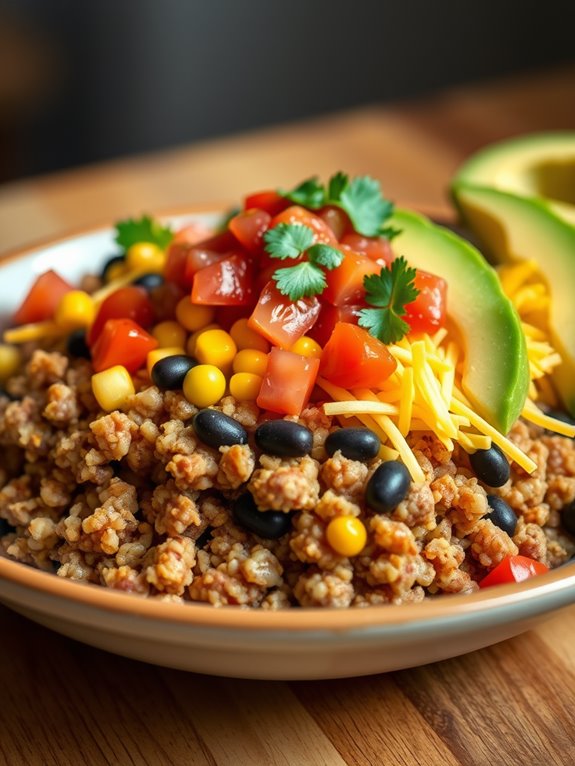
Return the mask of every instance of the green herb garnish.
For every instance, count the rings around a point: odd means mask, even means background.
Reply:
[[[405,314],[406,305],[414,301],[420,292],[414,284],[417,269],[409,267],[404,257],[398,257],[392,262],[391,266],[382,268],[379,275],[367,275],[364,279],[364,284],[366,291],[365,299],[367,303],[378,308],[362,309],[359,314],[359,325],[365,328],[374,336],[386,344],[394,343],[401,339],[409,330],[409,326],[402,318]]]
[[[399,232],[391,227],[384,225],[393,212],[393,204],[382,196],[379,182],[369,176],[357,177],[351,180],[346,174],[339,172],[330,178],[327,187],[323,187],[315,177],[306,180],[290,192],[278,192],[283,196],[295,203],[311,209],[316,209],[329,205],[339,207],[347,213],[356,231],[365,236],[385,236],[390,239]]]
[[[304,297],[311,297],[322,293],[327,284],[324,269],[331,270],[340,265],[344,257],[337,249],[325,244],[314,244],[315,234],[311,228],[303,224],[293,224],[281,223],[264,233],[265,249],[271,256],[282,260],[299,258],[305,253],[308,259],[293,266],[277,269],[272,276],[280,292],[292,301],[297,301]]]
[[[115,240],[119,246],[126,250],[134,244],[141,242],[147,242],[155,244],[162,249],[165,249],[170,243],[173,237],[173,231],[168,227],[164,226],[157,221],[153,219],[148,215],[144,215],[139,219],[127,219],[116,224],[116,235]]]

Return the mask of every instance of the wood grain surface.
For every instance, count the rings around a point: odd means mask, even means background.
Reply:
[[[535,630],[487,649],[444,662],[385,675],[336,681],[287,683],[221,679],[153,667],[95,650],[46,630],[0,606],[0,766],[154,765],[221,766],[373,766],[377,765],[468,766],[538,766],[575,764],[575,729],[572,721],[575,698],[575,606],[559,612]],[[388,196],[417,205],[446,206],[445,189],[451,174],[467,154],[487,142],[518,133],[547,129],[575,129],[575,64],[561,69],[439,93],[414,103],[368,107],[311,121],[52,176],[27,180],[0,188],[0,251],[142,210],[155,210],[197,202],[234,200],[247,190],[294,183],[311,174],[327,175],[337,169],[378,176]]]

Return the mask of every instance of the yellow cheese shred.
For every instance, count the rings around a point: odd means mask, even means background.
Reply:
[[[52,320],[45,321],[27,324],[5,330],[3,334],[3,338],[6,343],[15,344],[20,344],[45,338],[53,338],[67,335],[69,331]]]

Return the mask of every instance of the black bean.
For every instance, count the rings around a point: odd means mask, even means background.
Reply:
[[[162,390],[172,390],[182,388],[184,378],[190,369],[198,364],[196,360],[191,357],[182,354],[178,354],[162,358],[153,365],[151,372],[151,378],[154,384]]]
[[[392,460],[383,462],[375,471],[367,483],[365,498],[368,506],[379,513],[386,513],[392,510],[406,497],[411,481],[410,475],[404,464],[397,461]]]
[[[267,421],[258,426],[254,434],[255,442],[258,447],[267,454],[284,457],[301,457],[311,452],[313,444],[313,434],[308,428],[292,421],[278,419]]]
[[[492,509],[485,517],[512,537],[515,533],[517,525],[517,517],[514,511],[505,500],[496,495],[487,494],[488,505]]]
[[[116,264],[124,263],[126,259],[125,255],[121,254],[117,254],[109,258],[105,263],[100,272],[100,276],[103,281],[107,281],[108,277],[108,272],[111,267]]]
[[[197,436],[206,444],[212,447],[216,448],[238,444],[246,444],[248,440],[247,432],[239,422],[219,411],[210,408],[206,408],[199,411],[194,417],[192,423]]]
[[[148,291],[150,291],[164,284],[164,279],[162,275],[158,273],[147,273],[142,275],[132,282],[136,286],[140,286],[144,288]]]
[[[471,465],[478,479],[491,487],[498,487],[502,486],[509,480],[510,474],[510,468],[508,460],[502,450],[497,445],[493,444],[488,450],[479,450],[469,455]]]
[[[260,537],[268,539],[276,539],[290,531],[292,525],[290,514],[279,511],[268,510],[264,511],[260,511],[257,507],[252,495],[248,492],[236,499],[232,509],[234,519],[237,524]]]
[[[91,359],[91,353],[86,340],[86,331],[83,329],[78,329],[71,332],[67,340],[67,350],[70,355],[77,358]]]
[[[381,441],[375,432],[368,428],[341,428],[329,434],[325,442],[325,449],[331,457],[336,451],[340,450],[345,457],[352,460],[363,461],[371,460],[377,456],[381,445]]]
[[[566,531],[571,534],[575,536],[575,501],[574,501],[563,507],[561,514],[561,522]]]

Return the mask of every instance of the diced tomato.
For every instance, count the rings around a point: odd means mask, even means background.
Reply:
[[[166,281],[175,283],[187,288],[191,288],[194,273],[200,269],[210,265],[224,258],[225,254],[206,249],[202,247],[183,242],[173,242],[168,249],[163,275]]]
[[[308,402],[317,377],[319,366],[319,359],[304,356],[285,350],[274,348],[269,354],[266,372],[263,379],[261,389],[256,401],[257,405],[263,409],[286,415],[299,415]]]
[[[48,270],[36,278],[24,300],[13,316],[12,322],[19,325],[49,320],[53,317],[62,296],[73,289],[69,283],[52,270]]]
[[[191,297],[193,303],[204,305],[221,306],[250,306],[253,302],[253,265],[248,255],[235,254],[196,272],[194,276]]]
[[[549,571],[549,567],[534,559],[531,559],[527,556],[507,556],[479,582],[479,588],[488,588],[494,585],[505,585],[508,583],[521,582],[537,575],[544,574]]]
[[[235,254],[234,252],[220,253],[216,251],[205,249],[201,246],[193,246],[187,254],[184,275],[184,286],[190,288],[193,284],[194,275],[203,269],[218,263],[227,258]]]
[[[487,575],[478,583],[481,588],[504,584],[521,582],[534,576],[546,573],[550,570],[545,564],[525,556],[519,555],[512,555],[505,558]]]
[[[341,243],[347,245],[354,251],[365,255],[376,262],[381,266],[387,266],[393,261],[395,256],[390,241],[384,237],[367,237],[355,232],[349,232],[341,238]]]
[[[367,308],[366,304],[354,304],[338,306],[333,306],[329,304],[322,304],[320,313],[316,322],[307,334],[315,340],[323,347],[328,341],[337,322],[343,321],[353,324],[358,324],[359,313],[362,308]]]
[[[261,251],[263,244],[263,235],[267,230],[271,221],[271,215],[263,210],[255,208],[241,212],[230,220],[228,225],[230,230],[241,244],[248,252],[256,254]]]
[[[320,368],[321,375],[334,384],[349,389],[361,387],[378,388],[396,369],[396,362],[384,344],[372,336],[363,328],[347,322],[338,322],[322,352]]]
[[[414,285],[420,292],[415,301],[406,305],[405,321],[409,324],[412,332],[424,332],[432,334],[444,325],[446,316],[447,282],[443,279],[427,272],[418,270],[414,280]]]
[[[148,327],[155,321],[155,313],[153,305],[147,292],[144,288],[134,285],[130,285],[119,289],[110,294],[101,304],[95,319],[88,333],[87,341],[90,346],[96,341],[107,320],[121,318],[131,319],[143,328]]]
[[[257,208],[266,212],[274,216],[284,210],[292,204],[289,200],[272,190],[268,190],[249,195],[245,198],[244,205],[244,209],[248,210],[253,208]]]
[[[334,206],[327,206],[318,211],[318,216],[327,224],[334,234],[338,241],[342,241],[342,238],[347,231],[351,228],[351,223],[349,217],[341,208]]]
[[[212,234],[212,230],[207,228],[206,226],[199,222],[193,222],[175,232],[172,242],[175,243],[182,243],[195,244],[209,238]]]
[[[380,273],[381,267],[368,256],[353,251],[347,245],[340,248],[343,255],[343,260],[340,266],[326,273],[327,286],[322,295],[322,300],[333,305],[338,305],[360,303],[366,294],[363,283],[365,275]]]
[[[263,289],[256,305],[248,321],[248,325],[261,334],[273,344],[282,348],[290,348],[298,338],[305,334],[314,324],[319,314],[321,306],[316,297],[303,298],[294,302],[280,293],[273,281],[269,281]]]
[[[91,349],[93,368],[97,373],[116,365],[123,365],[130,373],[134,373],[144,365],[148,352],[152,350],[158,346],[158,341],[144,330],[140,325],[130,319],[118,318],[106,321],[98,338]]]
[[[274,217],[270,223],[270,228],[274,227],[280,223],[305,225],[312,229],[315,235],[315,243],[322,243],[337,247],[338,241],[330,227],[318,216],[306,209],[300,206],[292,205]]]

